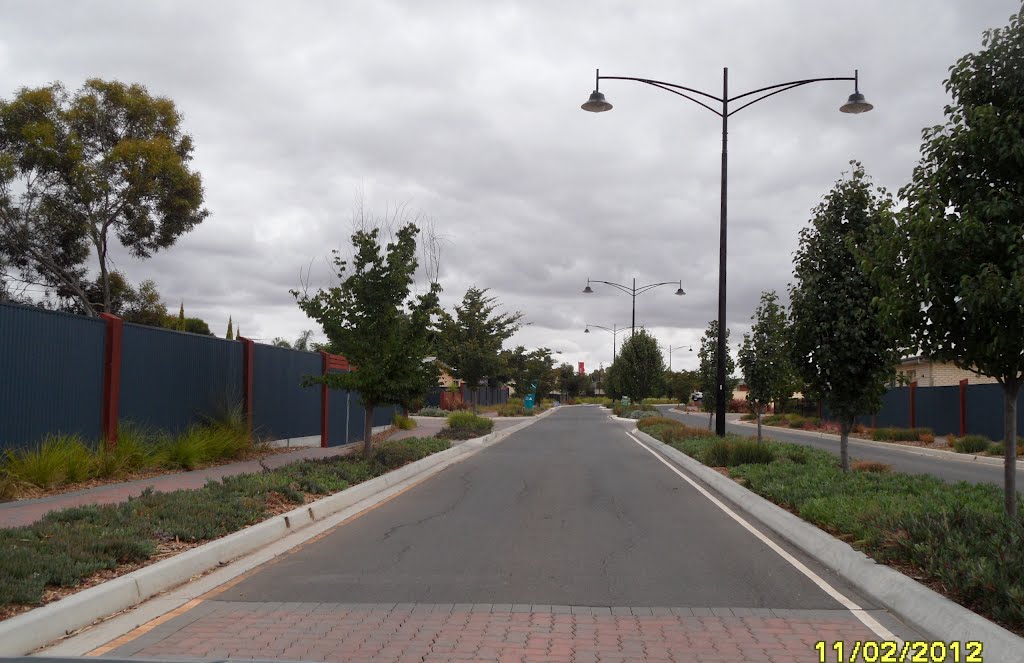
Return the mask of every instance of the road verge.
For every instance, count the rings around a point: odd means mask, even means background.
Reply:
[[[738,484],[678,450],[639,430],[631,433],[663,456],[674,462],[778,535],[833,571],[855,588],[905,620],[912,626],[941,640],[983,641],[985,660],[1010,661],[1023,661],[1024,639],[950,600],[887,566],[879,564],[868,556]]]
[[[0,622],[0,656],[22,656],[119,612],[129,609],[157,595],[287,537],[294,537],[289,549],[307,540],[304,531],[312,525],[344,511],[346,520],[454,464],[504,439],[547,415],[543,414],[481,437],[469,440],[357,485],[125,575]]]

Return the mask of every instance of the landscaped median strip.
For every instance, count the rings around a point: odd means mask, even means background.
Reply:
[[[813,520],[816,510],[821,519],[832,512],[837,524],[829,528],[842,534],[845,520],[848,527],[873,527],[870,523],[858,522],[859,515],[851,505],[857,503],[904,508],[903,516],[925,518],[925,528],[944,519],[953,530],[964,521],[952,513],[932,511],[918,514],[909,494],[885,496],[880,491],[859,496],[846,493],[838,486],[822,485],[822,476],[801,476],[800,468],[818,462],[834,463],[834,459],[814,456],[821,453],[794,445],[760,445],[737,437],[723,442],[694,429],[674,428],[670,420],[643,423],[654,434],[671,440],[673,447],[642,431],[634,433],[656,451],[671,460],[787,540],[835,572],[859,590],[922,631],[944,640],[972,640],[984,642],[985,660],[1023,661],[1024,639],[867,556],[842,541],[736,483],[686,453],[702,457],[712,465],[731,465],[733,476],[750,481],[782,503],[788,503],[778,496],[788,491],[793,495],[818,491],[837,493],[803,501],[797,510]],[[1024,621],[1018,617],[1021,568],[1016,568],[1013,553],[1013,542],[975,541],[964,550],[965,538],[944,541],[937,531],[934,539],[923,544],[936,554],[953,560],[968,554],[959,567],[945,570],[964,576],[992,570],[992,565],[1004,565],[995,575],[1000,586],[991,586],[992,606],[1002,612],[1002,618],[1022,629]],[[986,487],[960,486],[971,493],[958,498],[969,507],[975,507],[974,516],[982,519],[986,512],[979,507]],[[927,482],[927,478],[866,474],[857,480],[878,486],[888,477],[897,482]],[[975,524],[963,533],[968,539],[979,536],[986,523]],[[957,502],[956,493],[950,498],[948,485],[935,495]],[[768,459],[778,453],[781,464],[770,468]],[[787,475],[773,480],[765,479],[771,471]],[[994,517],[999,518],[999,498],[996,494]],[[999,545],[1000,552],[985,549]]]
[[[408,487],[531,424],[538,419],[521,422],[497,432],[453,446],[329,496],[166,559],[41,607],[0,622],[0,655],[23,655],[110,615],[127,609],[151,597],[299,531],[313,523],[344,510],[352,511],[351,515],[371,507],[382,499],[380,495]],[[305,540],[297,536],[295,546]]]

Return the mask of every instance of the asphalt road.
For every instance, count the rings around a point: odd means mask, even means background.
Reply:
[[[557,412],[272,563],[217,596],[218,601],[537,604],[599,606],[715,606],[794,609],[840,609],[836,601],[628,437],[621,426],[610,424],[604,410],[596,407],[572,407]],[[823,568],[806,563],[854,597]],[[876,607],[857,596],[865,608]]]
[[[914,453],[916,449],[895,444],[881,447],[852,438],[849,442],[851,456],[855,459],[879,461],[890,465],[895,471],[913,474],[926,474],[935,476],[949,482],[991,483],[999,486],[1003,486],[1003,466],[987,464],[960,459],[953,455],[948,459]],[[763,435],[774,440],[799,444],[828,451],[839,456],[839,444],[837,439],[822,438],[812,434],[772,427],[763,427]],[[662,413],[694,426],[707,427],[708,415],[676,412],[667,406],[660,409]],[[727,422],[726,432],[747,436],[756,435],[756,427]],[[1024,486],[1024,472],[1018,463],[1017,486]]]

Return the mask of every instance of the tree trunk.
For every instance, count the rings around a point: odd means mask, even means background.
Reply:
[[[710,411],[708,413],[709,417],[708,424],[708,429],[710,432],[713,428],[713,421],[714,413]]]
[[[757,406],[756,410],[757,422],[757,441],[759,445],[763,441],[762,434],[762,415],[763,407]]]
[[[1019,382],[1015,380],[1004,383],[1004,474],[1005,510],[1008,516],[1015,517],[1017,512],[1016,466],[1017,428],[1017,399],[1020,386]]]
[[[850,472],[850,464],[848,446],[849,433],[852,429],[853,423],[852,419],[844,419],[840,421],[840,450],[841,466],[844,473]]]
[[[374,407],[367,405],[364,411],[364,454],[369,455],[372,451],[373,423],[373,419]]]

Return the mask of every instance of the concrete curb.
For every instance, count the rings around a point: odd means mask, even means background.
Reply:
[[[359,512],[373,506],[375,496],[403,483],[417,483],[525,428],[555,410],[551,410],[480,438],[468,440],[393,471],[195,548],[49,604],[0,622],[0,656],[23,656],[108,616],[133,607],[160,593],[187,582],[195,577],[262,548],[325,518],[363,502],[367,502]]]
[[[983,642],[985,658],[1000,661],[1024,661],[1024,639],[980,616],[887,566],[879,564],[866,555],[688,456],[637,429],[634,434],[654,449],[676,463],[798,548],[835,572],[859,591],[878,602],[923,632],[941,640],[979,640]]]

